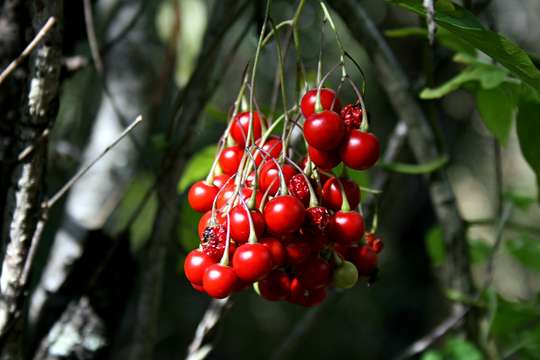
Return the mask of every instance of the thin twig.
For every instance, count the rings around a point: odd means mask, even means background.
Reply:
[[[43,39],[54,25],[55,25],[56,21],[55,17],[50,17],[45,24],[23,51],[20,56],[11,62],[7,67],[0,75],[0,84],[1,84],[33,50]]]
[[[143,118],[140,114],[124,131],[93,160],[86,166],[78,171],[65,185],[44,204],[45,207],[52,207],[71,187],[76,182],[96,163],[104,156],[120,141],[134,129],[138,125],[142,122]]]
[[[93,61],[95,66],[99,74],[103,73],[103,63],[100,54],[95,29],[92,9],[91,0],[83,0],[84,11],[86,31],[89,44]]]

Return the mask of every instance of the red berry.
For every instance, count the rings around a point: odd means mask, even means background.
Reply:
[[[335,211],[340,210],[342,206],[342,200],[341,190],[337,178],[333,177],[325,181],[322,191],[322,198],[323,205]],[[351,209],[356,209],[360,201],[360,190],[357,184],[350,180],[342,178],[340,178],[341,183],[343,187],[349,203]]]
[[[249,220],[247,211],[243,204],[239,204],[232,208],[229,214],[230,216],[230,233],[232,238],[238,243],[244,243],[249,240],[250,230]],[[259,238],[263,234],[265,227],[264,219],[259,210],[250,210],[252,220],[255,230],[255,235]]]
[[[212,211],[210,210],[204,214],[200,219],[198,225],[198,234],[200,239],[203,240],[204,236],[204,232],[207,227],[211,225],[216,225],[214,224],[210,224],[211,214],[212,216]],[[216,212],[216,216],[215,219],[216,223],[221,225],[226,226],[226,219],[220,212]]]
[[[248,134],[249,128],[249,124],[250,116],[249,112],[241,112],[234,117],[233,122],[231,126],[230,133],[232,137],[240,147],[244,148]],[[261,137],[262,133],[261,119],[258,112],[253,112],[253,124],[252,126],[254,138],[255,141]]]
[[[225,206],[230,199],[234,195],[236,185],[232,181],[224,187],[218,195],[216,202],[216,207],[219,209]],[[252,194],[253,190],[244,187],[241,191],[244,201],[248,200]],[[261,192],[257,190],[256,197],[256,206],[259,206],[263,196]]]
[[[286,244],[286,253],[287,261],[291,264],[296,266],[301,264],[305,262],[309,257],[311,253],[311,247],[309,243],[304,241],[297,242]]]
[[[316,305],[323,301],[326,296],[326,289],[322,288],[313,290],[308,290],[304,287],[303,287],[298,278],[294,278],[291,282],[290,288],[290,292],[289,301],[296,304],[308,307]]]
[[[190,283],[193,288],[194,289],[199,292],[204,293],[206,293],[206,291],[205,291],[203,286],[202,285],[198,285],[196,284]]]
[[[275,301],[284,300],[288,298],[290,291],[290,280],[288,275],[284,271],[280,270],[274,270],[269,273],[267,277],[259,281],[259,290],[262,297],[266,299],[271,301]]]
[[[351,130],[343,143],[343,144],[340,150],[340,155],[343,162],[350,168],[358,170],[364,170],[373,166],[379,158],[380,154],[380,146],[377,138],[372,133],[359,131],[360,130]]]
[[[225,174],[232,175],[236,173],[242,159],[244,152],[243,147],[237,146],[233,146],[223,149],[219,156],[219,164],[221,168]]]
[[[190,282],[195,285],[202,285],[204,273],[207,267],[215,263],[212,258],[197,249],[190,252],[187,256],[184,263],[184,271],[185,275]]]
[[[286,250],[282,243],[278,239],[270,237],[261,239],[260,243],[268,247],[272,256],[273,267],[276,268],[280,266],[284,263],[286,255]]]
[[[308,229],[309,231],[317,233],[322,234],[326,231],[326,229],[329,224],[331,219],[331,215],[325,207],[319,207],[314,207],[306,209],[306,214],[304,222],[304,229]]]
[[[265,162],[260,171],[259,184],[261,191],[265,192],[269,188],[269,195],[275,195],[278,191],[280,187],[280,177],[278,167],[274,161]],[[288,184],[289,180],[297,173],[296,169],[292,165],[284,164],[281,168],[281,170],[285,179],[285,183]]]
[[[383,241],[379,238],[378,238],[374,240],[370,247],[371,247],[374,252],[376,253],[380,253],[382,250],[384,246],[384,245]]]
[[[337,211],[329,224],[329,235],[332,241],[348,244],[358,242],[362,237],[364,233],[364,221],[362,216],[360,213],[353,211]]]
[[[341,243],[339,242],[335,242],[333,248],[334,246],[334,250],[343,258],[348,258],[348,256],[350,252],[350,248],[351,248],[350,244]]]
[[[313,290],[327,286],[330,282],[331,278],[331,268],[329,264],[325,260],[318,258],[313,258],[304,265],[302,267],[298,275],[298,279],[305,288],[309,290]]]
[[[349,104],[342,108],[340,114],[344,121],[347,130],[357,129],[360,127],[362,119],[362,110],[360,105]]]
[[[273,265],[272,260],[272,255],[268,247],[262,244],[254,244],[248,243],[240,246],[235,252],[233,259],[233,267],[236,274],[240,279],[246,282],[253,282],[261,279],[267,275],[271,270]]]
[[[338,112],[340,111],[340,104],[339,99],[336,98],[336,94],[333,89],[325,88],[321,88],[320,93],[320,100],[323,110],[332,110]],[[307,118],[315,112],[315,108],[317,92],[317,88],[307,91],[304,95],[301,100],[301,108],[303,115]],[[334,101],[334,107],[331,106]]]
[[[221,225],[215,225],[206,227],[203,233],[203,239],[201,244],[203,253],[208,256],[212,258],[215,262],[219,262],[224,252],[226,244],[226,230],[225,226]]]
[[[294,232],[299,230],[304,220],[305,214],[305,209],[300,200],[290,195],[284,195],[282,196],[278,196],[269,201],[264,208],[264,212],[263,212],[265,221],[270,232],[276,234],[280,235]]]
[[[190,205],[195,211],[200,212],[205,212],[211,209],[213,204],[214,199],[220,189],[216,186],[211,184],[206,183],[206,181],[198,181],[192,185],[188,193],[188,201]]]
[[[307,149],[311,160],[315,165],[324,170],[331,170],[341,162],[341,159],[338,152],[334,151],[326,151],[320,150],[312,146],[308,145]]]
[[[318,113],[314,113],[307,118],[304,124],[304,137],[309,145],[323,151],[330,151],[336,149],[341,145],[346,133],[344,122],[338,114],[332,111],[325,111]]]
[[[310,197],[309,187],[303,174],[294,174],[290,179],[288,185],[289,193],[299,199],[303,204],[306,208],[309,205]]]
[[[203,289],[212,297],[220,299],[229,296],[233,291],[237,281],[237,277],[232,267],[226,266],[219,264],[213,264],[206,269],[203,280]]]
[[[229,175],[225,174],[215,175],[213,182],[213,185],[217,186],[220,189],[226,184],[230,177]]]
[[[359,275],[364,276],[369,276],[373,274],[377,267],[377,261],[378,263],[377,254],[367,245],[363,246],[352,249],[351,258],[358,270]]]
[[[270,157],[276,159],[278,158],[282,150],[282,143],[281,139],[276,136],[270,136],[261,147],[260,144],[261,140],[256,141],[257,146],[262,148],[263,151],[259,150],[254,150],[254,157],[257,166],[265,159],[271,162]]]

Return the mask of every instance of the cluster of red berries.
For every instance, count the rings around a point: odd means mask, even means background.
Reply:
[[[184,266],[185,275],[195,289],[216,298],[223,298],[252,285],[259,295],[271,301],[284,300],[304,306],[314,306],[324,300],[328,287],[349,288],[356,284],[359,277],[372,278],[377,270],[377,255],[382,249],[382,241],[372,232],[365,232],[363,216],[357,211],[360,201],[360,187],[348,178],[333,176],[332,169],[342,161],[347,167],[363,170],[373,166],[379,157],[379,146],[376,136],[363,130],[362,109],[357,105],[347,105],[342,110],[334,90],[324,88],[310,90],[302,97],[300,108],[305,119],[303,132],[307,147],[307,156],[295,162],[288,156],[287,147],[290,136],[277,137],[270,134],[273,129],[258,112],[241,112],[234,116],[223,137],[223,143],[230,145],[220,149],[215,164],[206,180],[197,182],[189,189],[188,202],[194,210],[203,213],[198,226],[200,246],[188,254]]]

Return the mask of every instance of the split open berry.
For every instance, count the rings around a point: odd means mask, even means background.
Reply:
[[[211,258],[216,262],[220,261],[225,249],[226,241],[226,230],[225,226],[221,225],[215,225],[206,227],[203,233],[202,249],[203,253]]]
[[[309,187],[303,174],[294,174],[289,180],[288,187],[289,193],[299,199],[306,208],[309,205],[310,195]]]
[[[324,234],[331,220],[331,216],[327,208],[320,206],[306,209],[306,214],[304,222],[303,228],[315,233]]]
[[[362,110],[359,104],[352,105],[354,104],[348,104],[342,108],[340,114],[344,121],[347,130],[357,129],[360,128],[361,123],[362,119]]]

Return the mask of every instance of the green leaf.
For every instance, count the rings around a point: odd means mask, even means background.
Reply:
[[[439,27],[446,29],[472,46],[480,50],[504,66],[535,89],[540,89],[540,72],[535,66],[526,52],[521,49],[514,43],[498,33],[486,30],[474,15],[460,6],[453,4],[453,9],[446,6],[440,7],[435,14],[435,20]],[[390,2],[401,6],[420,15],[425,16],[425,10],[420,0],[390,0]]]
[[[472,264],[480,264],[485,262],[489,256],[491,250],[491,246],[484,241],[479,239],[468,240],[469,245],[470,253]]]
[[[429,255],[434,266],[441,265],[444,261],[446,254],[444,243],[442,230],[440,226],[435,226],[429,230],[426,236],[426,248]]]
[[[537,194],[539,202],[540,200],[540,148],[538,140],[538,137],[540,133],[540,101],[538,101],[532,96],[528,96],[524,95],[520,100],[519,105],[519,110],[517,118],[517,133],[519,140],[521,150],[524,157],[533,170],[536,176],[537,186]]]
[[[511,239],[506,242],[507,248],[511,255],[522,264],[530,269],[540,273],[540,241],[535,239],[530,238],[522,235],[522,236],[516,239]]]
[[[193,210],[189,205],[186,196],[182,196],[180,200],[181,207],[180,210],[180,220],[177,228],[178,238],[180,243],[187,252],[197,247],[198,247],[200,241],[198,237],[197,230],[197,226],[199,219],[201,215]]]
[[[471,360],[482,360],[483,358],[482,354],[473,344],[461,339],[455,338],[450,340],[445,344],[444,349],[445,359],[452,360],[464,360],[462,359]]]
[[[181,178],[178,185],[178,189],[179,193],[184,192],[190,184],[203,178],[205,178],[210,170],[216,154],[216,145],[211,145],[202,149],[191,158],[186,165]]]
[[[430,162],[425,163],[421,164],[409,164],[394,162],[382,163],[378,164],[378,166],[388,171],[398,172],[399,173],[415,175],[420,174],[425,174],[433,172],[441,168],[446,165],[449,159],[446,155],[441,157]]]
[[[499,86],[489,89],[479,88],[476,93],[476,99],[479,112],[486,126],[501,144],[506,145],[515,113],[517,104],[517,95],[519,88],[517,84],[504,83]]]
[[[485,64],[477,63],[469,66],[453,78],[436,88],[431,89],[429,88],[424,89],[420,94],[420,98],[425,99],[433,99],[442,97],[458,89],[466,83],[473,81],[478,81],[483,89],[493,89],[502,83],[508,76],[508,71],[503,68],[489,64]]]
[[[506,201],[509,201],[514,205],[519,208],[523,210],[527,210],[530,206],[536,203],[536,199],[533,197],[513,192],[507,192],[503,194],[503,196]]]
[[[477,52],[475,48],[452,33],[440,27],[435,34],[438,41],[444,46],[459,53],[468,54],[466,55],[476,57]],[[390,38],[400,38],[414,36],[418,36],[427,39],[428,32],[425,28],[415,27],[402,27],[404,28],[389,29],[384,32],[385,35]]]
[[[444,359],[440,352],[434,351],[435,350],[431,350],[426,352],[422,355],[421,360],[444,360]]]
[[[524,301],[518,302],[508,301],[499,295],[497,302],[497,311],[492,323],[491,332],[494,336],[509,340],[514,335],[533,319],[540,317],[540,308],[538,303],[533,301]]]

